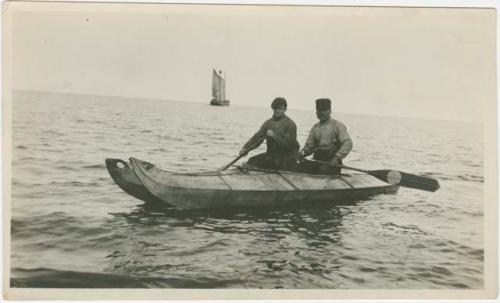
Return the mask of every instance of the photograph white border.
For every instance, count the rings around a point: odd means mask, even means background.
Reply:
[[[484,290],[464,290],[460,289],[440,290],[388,289],[350,289],[346,290],[332,289],[299,290],[291,289],[280,290],[262,289],[113,289],[53,289],[31,288],[10,288],[10,203],[11,191],[10,187],[11,173],[11,100],[10,58],[12,54],[9,43],[12,34],[9,30],[12,21],[8,12],[11,2],[4,1],[2,8],[2,115],[2,134],[3,142],[2,155],[3,173],[2,177],[3,201],[2,215],[3,221],[3,294],[5,299],[14,300],[32,299],[45,300],[63,299],[68,300],[139,300],[164,299],[173,300],[264,299],[287,300],[307,299],[311,300],[322,299],[491,299],[497,298],[498,284],[498,139],[497,119],[498,115],[498,75],[496,81],[497,85],[496,96],[484,111],[484,137],[485,147],[484,170],[485,189],[484,196],[485,205],[484,210]],[[400,7],[410,7],[491,8],[497,10],[497,76],[498,72],[498,3],[494,1],[339,1],[226,1],[129,1],[104,1],[108,3],[129,3],[214,4],[265,5],[306,5]],[[59,1],[52,2],[102,2],[100,1]]]

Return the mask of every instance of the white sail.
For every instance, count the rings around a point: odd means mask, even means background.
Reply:
[[[222,79],[221,84],[221,95],[222,99],[220,100],[226,100],[225,93],[225,87],[226,81],[223,77]]]
[[[212,86],[212,97],[216,100],[220,101],[225,99],[225,82],[224,78],[220,75],[214,70],[213,69]]]
[[[212,99],[210,102],[211,105],[222,106],[228,106],[230,103],[230,101],[226,99],[225,91],[226,83],[226,77],[222,75],[222,71],[217,72],[214,68],[212,75]]]

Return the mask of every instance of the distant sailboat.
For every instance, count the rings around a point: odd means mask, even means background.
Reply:
[[[225,84],[226,80],[222,75],[222,71],[216,72],[218,71],[213,70],[212,83],[212,99],[210,102],[211,105],[222,106],[229,106],[230,102],[229,100],[226,100],[225,91]]]

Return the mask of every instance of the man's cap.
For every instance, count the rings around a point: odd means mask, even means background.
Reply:
[[[277,97],[272,101],[271,108],[275,109],[282,106],[287,107],[287,102],[285,98],[281,97]]]
[[[316,100],[316,109],[320,111],[329,110],[331,109],[331,100],[327,98],[321,98]]]

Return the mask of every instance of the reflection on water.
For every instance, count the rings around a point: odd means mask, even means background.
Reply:
[[[144,203],[136,208],[135,212],[127,213],[114,213],[112,222],[124,220],[133,227],[141,226],[154,227],[160,229],[164,226],[173,226],[196,230],[201,230],[231,234],[269,232],[277,237],[280,233],[297,233],[305,238],[312,239],[325,232],[335,233],[335,228],[340,224],[342,217],[350,212],[348,208],[331,207],[326,204],[316,204],[307,208],[298,206],[286,209],[280,208],[270,208],[252,209],[248,208],[243,211],[239,209],[223,210],[218,209],[210,210],[181,210],[155,203]],[[350,204],[355,205],[356,201]]]
[[[349,215],[350,210],[346,208],[316,206],[307,209],[271,210],[266,209],[241,211],[182,211],[146,203],[129,213],[114,213],[112,218],[106,223],[112,230],[122,229],[128,236],[127,241],[128,245],[108,255],[109,263],[106,271],[110,273],[131,276],[147,276],[152,273],[159,277],[172,277],[189,280],[193,271],[200,273],[196,279],[206,287],[215,287],[219,285],[226,287],[284,287],[288,282],[293,284],[295,279],[300,279],[304,273],[315,275],[327,274],[330,270],[315,257],[323,254],[332,255],[329,246],[339,248],[342,235],[340,227],[343,216]],[[285,273],[288,278],[280,277],[281,282],[268,282],[275,280],[275,276]],[[181,234],[190,235],[182,241],[175,240]],[[235,260],[234,253],[240,257]],[[335,261],[328,259],[328,264]],[[314,288],[314,282],[309,285]]]

